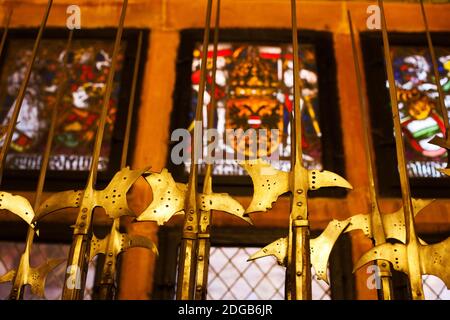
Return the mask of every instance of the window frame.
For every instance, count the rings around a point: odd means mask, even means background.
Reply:
[[[367,95],[369,103],[369,109],[373,146],[375,152],[376,176],[379,182],[378,185],[380,195],[386,197],[401,197],[400,183],[396,159],[395,142],[393,134],[393,121],[391,112],[380,112],[380,106],[389,106],[390,102],[388,89],[384,85],[386,80],[383,50],[381,33],[377,31],[360,32],[360,39],[365,76],[367,87]],[[450,187],[450,180],[447,176],[440,178],[410,178],[411,192],[414,197],[437,198],[444,198],[448,197],[448,190]],[[419,46],[427,47],[426,37],[424,33],[389,32],[390,46]],[[446,32],[432,32],[433,45],[450,47],[450,33]]]
[[[105,187],[114,175],[120,168],[120,157],[123,147],[123,143],[127,113],[135,60],[137,53],[137,46],[139,31],[143,32],[142,58],[140,62],[138,78],[138,84],[136,88],[136,98],[134,104],[129,150],[133,150],[135,146],[135,139],[137,123],[137,117],[139,110],[144,72],[147,56],[148,42],[150,30],[145,29],[128,28],[124,30],[122,40],[127,42],[122,73],[118,103],[118,110],[111,141],[111,150],[109,158],[109,167],[107,171],[98,173],[97,183],[98,187]],[[63,189],[76,189],[84,186],[88,176],[88,171],[52,171],[48,170],[46,184],[46,191],[59,191]],[[35,191],[39,170],[5,170],[2,186],[4,190]],[[4,50],[5,54],[0,57],[0,71],[2,70],[6,60],[6,55],[12,40],[21,39],[29,39],[33,42],[37,32],[37,28],[14,28],[9,30]],[[77,30],[74,35],[74,40],[82,39],[97,40],[109,40],[113,42],[117,30],[113,28],[105,28],[103,29],[87,29]],[[66,42],[68,35],[68,29],[49,27],[44,30],[43,40],[58,40]],[[131,151],[128,156],[130,162],[133,156]]]
[[[322,162],[324,170],[329,170],[345,177],[345,169],[337,82],[336,63],[333,36],[331,32],[305,30],[299,30],[299,43],[313,44],[316,54],[317,69],[319,80],[319,107],[321,115],[319,121],[322,131]],[[179,128],[185,128],[189,127],[188,114],[191,107],[192,95],[192,88],[191,81],[193,54],[196,43],[201,43],[204,31],[200,29],[185,29],[180,32],[180,43],[178,51],[176,66],[176,82],[173,97],[173,108],[171,116],[170,133]],[[249,43],[255,45],[276,45],[292,43],[292,35],[290,30],[286,29],[220,29],[219,34],[219,42]],[[234,195],[252,195],[250,176],[215,176],[213,180],[215,189],[219,192],[228,192]],[[170,158],[171,152],[177,142],[170,142],[169,151],[167,157],[167,166],[176,180],[182,182],[188,182],[188,175],[184,170],[184,164],[178,165],[173,164]],[[328,188],[319,190],[311,194],[312,197],[346,197],[347,191],[341,188]]]

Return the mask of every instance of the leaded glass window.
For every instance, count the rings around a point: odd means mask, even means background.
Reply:
[[[445,176],[437,170],[445,167],[447,163],[446,157],[448,152],[444,149],[428,142],[435,136],[444,137],[445,127],[438,101],[438,93],[429,51],[427,47],[399,46],[393,46],[392,51],[400,113],[407,161],[408,175],[413,178],[440,178]],[[445,103],[448,110],[450,107],[450,47],[437,47],[436,51],[440,80],[445,96]]]
[[[74,40],[73,49],[68,58],[69,82],[60,108],[49,169],[55,171],[89,171],[93,143],[100,115],[106,80],[110,67],[113,42],[109,40],[93,39]],[[65,39],[44,39],[38,54],[22,106],[7,158],[6,168],[13,170],[36,170],[40,168],[41,156],[49,128],[50,114],[54,104],[61,77],[66,41]],[[32,50],[33,39],[11,39],[9,43],[0,77],[0,118],[2,126],[7,124],[12,114],[18,92],[21,85]],[[114,86],[107,117],[105,134],[99,164],[99,171],[108,171],[112,135],[117,114],[125,44],[120,55]]]
[[[275,258],[269,257],[258,259],[252,262],[247,262],[248,257],[261,249],[253,247],[212,247],[210,258],[207,299],[216,300],[280,300],[284,299],[285,268],[277,264]],[[331,300],[331,291],[329,285],[322,281],[317,279],[312,268],[312,296],[313,300]]]
[[[284,299],[285,293],[285,267],[279,265],[274,257],[270,256],[250,262],[246,260],[265,245],[285,234],[283,229],[260,229],[257,233],[239,228],[225,228],[216,229],[211,235],[211,245],[208,274],[207,293],[207,299],[212,300],[228,299],[233,300],[276,300]],[[353,276],[351,272],[351,249],[349,237],[343,236],[336,244],[330,256],[328,271],[329,285],[315,276],[314,268],[312,268],[312,296],[314,300],[345,299],[354,299],[354,293]],[[179,228],[161,227],[158,236],[160,253],[155,271],[154,294],[152,298],[157,299],[174,299],[176,294],[178,261],[181,236]]]
[[[434,276],[430,275],[426,275],[422,277],[422,278],[425,297],[426,300],[450,300],[450,291],[442,280]]]
[[[266,156],[276,160],[271,163],[286,172],[290,167],[291,136],[290,127],[290,115],[293,104],[293,74],[292,49],[290,45],[265,46],[240,43],[220,43],[218,50],[215,97],[217,101],[215,127],[218,132],[218,147],[215,152],[222,157],[214,163],[214,175],[245,175],[244,171],[236,162],[237,153],[249,158]],[[301,66],[300,78],[304,81],[302,110],[303,124],[302,140],[303,148],[303,159],[306,167],[310,169],[322,169],[322,151],[318,88],[318,76],[314,45],[305,44],[300,47],[299,54]],[[193,53],[192,70],[192,98],[189,119],[193,122],[199,86],[201,59],[201,45],[197,44]],[[212,61],[212,49],[210,45],[207,55],[208,76],[204,102],[203,117],[206,121],[207,110],[211,107]],[[242,130],[242,135],[255,128],[256,136],[250,136],[243,142],[232,139],[237,130]],[[257,150],[249,146],[257,140]],[[189,169],[189,160],[185,164],[186,173]],[[206,157],[206,145],[203,152]],[[208,122],[204,121],[205,129]]]

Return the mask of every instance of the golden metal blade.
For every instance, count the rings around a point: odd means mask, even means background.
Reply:
[[[100,239],[93,235],[91,242],[90,252],[89,256],[91,261],[97,254],[103,254],[105,258],[99,277],[99,283],[96,287],[98,294],[97,299],[104,300],[109,300],[114,299],[116,291],[116,283],[117,257],[123,252],[132,247],[140,247],[150,249],[156,254],[159,253],[153,241],[143,236],[131,235],[119,232],[120,219],[116,218],[113,222],[110,233],[104,238]]]
[[[401,225],[399,221],[392,224],[385,224],[378,205],[376,181],[374,171],[374,164],[372,142],[370,131],[369,112],[365,97],[365,93],[363,90],[362,73],[360,68],[358,51],[356,47],[356,43],[350,11],[347,11],[348,21],[350,31],[354,64],[357,81],[358,93],[364,129],[364,138],[366,162],[368,170],[370,207],[371,211],[367,216],[363,215],[364,219],[359,219],[354,216],[351,219],[351,226],[345,232],[349,232],[354,225],[355,219],[365,224],[363,231],[368,234],[370,228],[370,237],[373,241],[375,245],[386,243],[386,234],[385,230],[389,228],[396,231],[400,229],[395,226]],[[393,289],[391,276],[390,266],[385,263],[377,263],[381,276],[381,288],[377,290],[379,300],[393,300]]]
[[[286,300],[311,300],[311,266],[310,237],[307,203],[307,194],[309,190],[316,190],[322,187],[334,186],[348,188],[353,188],[346,180],[336,174],[326,171],[308,170],[303,166],[302,157],[302,135],[300,106],[302,82],[300,76],[298,51],[299,53],[297,27],[296,0],[291,0],[292,34],[294,71],[294,108],[292,126],[291,172],[287,173],[277,170],[261,160],[247,162],[242,164],[252,178],[254,189],[252,201],[246,212],[263,211],[270,209],[279,196],[289,191],[291,195],[291,203],[289,233],[286,240],[278,240],[250,258],[253,259],[264,256],[269,252],[274,252],[278,261],[286,261],[286,280],[285,284]],[[331,222],[321,237],[315,242],[318,247],[322,247],[326,252],[330,251],[336,239],[348,224],[338,222],[343,228],[336,228],[335,223]],[[327,273],[323,271],[324,258],[318,258],[314,260],[321,277],[325,279]],[[286,257],[280,255],[286,245]],[[324,259],[328,262],[328,254]],[[331,234],[329,230],[335,230]]]
[[[415,230],[413,212],[413,208],[410,195],[409,182],[406,169],[406,162],[397,100],[394,75],[389,46],[383,2],[379,0],[379,4],[382,21],[382,29],[384,49],[384,54],[386,62],[386,69],[388,76],[390,94],[394,124],[398,166],[402,191],[402,195],[405,223],[405,227],[406,239],[405,244],[383,244],[375,247],[362,256],[356,265],[355,270],[368,262],[380,259],[390,261],[396,270],[406,273],[408,275],[412,299],[424,299],[424,295],[422,281],[422,274],[432,274],[442,278],[448,287],[450,270],[446,267],[449,262],[449,258],[450,238],[444,241],[433,245],[422,245],[417,236]]]
[[[146,178],[153,191],[153,201],[149,206],[136,220],[141,221],[155,221],[159,224],[164,224],[175,214],[184,213],[183,233],[179,259],[177,286],[177,299],[204,299],[206,294],[207,266],[209,258],[209,228],[211,221],[211,211],[215,210],[227,212],[240,218],[251,224],[250,218],[245,214],[245,210],[240,203],[225,193],[212,193],[212,165],[207,164],[203,193],[197,191],[198,168],[195,150],[202,150],[202,125],[196,125],[194,129],[189,180],[187,185],[176,183],[168,171],[164,169],[159,173],[149,172]],[[206,66],[212,9],[212,0],[208,0],[203,42],[202,49],[201,72],[195,119],[196,124],[201,123],[207,72]],[[208,115],[208,128],[212,127],[214,119],[215,97],[215,78],[220,8],[220,2],[217,2],[217,8],[214,41],[212,94],[211,109]]]
[[[96,198],[100,193],[94,191],[97,175],[98,165],[108,109],[113,87],[113,82],[117,65],[117,58],[119,53],[128,2],[128,0],[124,0],[122,6],[119,24],[116,35],[110,69],[107,80],[105,93],[103,99],[103,103],[96,136],[89,175],[86,187],[80,199],[80,208],[73,234],[73,239],[68,261],[68,268],[75,271],[75,275],[66,272],[65,285],[63,288],[62,300],[79,300],[83,298],[85,284],[86,280],[90,248],[90,239],[92,236],[92,224],[94,205],[95,202],[100,201],[112,212],[119,212],[126,209],[122,207],[117,208],[117,203],[126,204],[126,190],[116,189],[109,190],[107,186],[103,199]],[[69,285],[73,278],[80,279],[80,285]],[[127,179],[118,184],[129,185]],[[123,178],[128,178],[125,174]],[[131,174],[132,170],[127,173]]]
[[[150,173],[145,178],[151,187],[153,192],[153,202],[137,217],[137,221],[156,221],[159,225],[163,225],[174,215],[184,211],[184,204],[186,200],[188,189],[187,185],[175,182],[171,174],[165,168],[159,173]],[[201,210],[212,210],[223,211],[234,215],[251,224],[250,218],[245,215],[245,210],[242,205],[226,193],[207,193],[209,194],[198,193],[196,197],[197,207]]]
[[[317,237],[310,240],[310,246],[311,264],[315,271],[318,280],[322,280],[329,284],[327,272],[329,257],[335,243],[344,230],[350,225],[350,219],[343,221],[333,220],[329,223],[324,231]],[[276,257],[278,264],[287,268],[288,238],[285,238],[281,238],[266,246],[252,255],[247,261],[251,261],[260,258],[273,255],[272,256]]]
[[[197,253],[195,257],[195,265],[193,266],[196,270],[195,281],[195,287],[194,300],[206,300],[207,292],[208,270],[211,244],[210,239],[210,226],[212,222],[212,211],[205,208],[209,201],[207,198],[211,196],[213,192],[212,187],[212,164],[208,161],[206,166],[203,184],[203,195],[201,196],[202,204],[199,216],[199,220],[197,244]],[[207,128],[212,129],[214,125],[216,102],[216,82],[217,60],[217,54],[220,18],[220,0],[216,0],[216,13],[214,29],[213,45],[212,68],[211,98],[210,107],[207,111]],[[239,210],[244,210],[240,204],[225,193],[222,199],[226,201],[227,197],[233,202],[231,206],[227,206],[224,211],[229,212],[235,208]],[[203,59],[207,61],[207,55],[204,54]]]
[[[125,215],[134,216],[134,214],[128,206],[126,195],[133,185],[147,169],[133,170],[129,169],[129,167],[125,167],[114,175],[112,179],[105,189],[101,190],[74,190],[59,192],[52,195],[41,204],[38,210],[38,214],[36,220],[40,220],[49,214],[67,208],[91,208],[100,207],[104,208],[106,213],[109,217],[114,219]],[[90,199],[80,200],[86,197],[85,195],[88,191]],[[82,211],[82,215],[87,215],[88,209]]]
[[[184,205],[185,217],[183,227],[182,243],[180,249],[177,281],[176,298],[179,300],[192,300],[194,296],[196,270],[195,269],[195,261],[197,252],[198,226],[199,213],[197,205],[197,178],[198,170],[196,149],[201,150],[203,149],[198,147],[202,145],[202,125],[195,125],[191,146],[191,163],[189,179]],[[202,52],[198,98],[195,114],[195,119],[197,124],[202,123],[202,110],[204,102],[204,93],[206,86],[206,81],[207,69],[206,67],[212,8],[212,0],[208,0],[207,3]]]
[[[93,235],[91,242],[91,250],[90,259],[99,253],[103,253],[105,257],[99,276],[99,281],[95,286],[94,290],[99,293],[93,298],[100,300],[114,300],[116,293],[116,285],[117,263],[118,255],[129,248],[136,247],[148,248],[157,254],[157,249],[155,244],[149,239],[145,237],[119,232],[120,218],[125,213],[123,207],[109,216],[114,218],[114,220],[109,233],[105,238],[100,240]],[[125,168],[127,161],[131,127],[131,123],[134,107],[136,91],[138,80],[139,67],[141,59],[143,38],[143,32],[140,31],[138,39],[137,52],[134,69],[130,98],[128,108],[128,112],[123,145],[121,161],[121,168]],[[134,215],[129,209],[125,214]],[[105,250],[101,251],[95,248],[101,248]],[[139,172],[140,177],[143,172]],[[119,177],[119,181],[124,179]]]

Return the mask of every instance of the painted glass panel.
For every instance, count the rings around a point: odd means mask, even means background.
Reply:
[[[443,137],[445,132],[445,127],[439,107],[436,82],[434,78],[430,55],[426,47],[394,46],[391,51],[394,58],[394,67],[402,126],[405,143],[408,173],[411,178],[440,178],[445,176],[436,169],[445,167],[447,162],[446,157],[446,150],[437,146],[427,143],[436,135]],[[441,84],[443,88],[447,110],[450,108],[450,48],[437,47],[436,52]]]
[[[84,171],[89,170],[91,155],[102,104],[106,80],[110,67],[113,44],[111,40],[87,39],[80,39],[73,42],[73,50],[68,57],[69,65],[69,83],[60,108],[51,159],[49,165],[51,171]],[[48,131],[51,111],[54,106],[61,76],[66,40],[62,39],[43,39],[18,119],[6,165],[7,169],[22,170],[36,170],[40,168],[41,157]],[[0,76],[0,125],[7,125],[11,116],[14,105],[31,53],[33,41],[24,39],[10,40]],[[107,171],[111,149],[111,140],[117,113],[123,57],[121,53],[119,60],[112,97],[110,101],[99,165],[99,171]]]
[[[288,45],[267,46],[237,43],[220,43],[218,50],[215,97],[217,101],[215,124],[218,135],[218,145],[215,155],[219,159],[214,162],[214,175],[245,175],[244,171],[237,163],[236,158],[238,153],[248,158],[265,156],[271,158],[274,166],[286,171],[290,169],[291,137],[289,121],[293,103],[293,73],[292,48]],[[310,169],[322,169],[322,152],[318,89],[318,78],[314,46],[306,44],[300,47],[299,53],[301,68],[300,75],[304,82],[302,107],[303,129],[302,135],[303,159],[306,167]],[[196,106],[199,87],[201,59],[201,45],[198,44],[193,53],[192,76],[192,101],[189,116],[190,124],[193,120]],[[207,66],[209,71],[207,79],[203,111],[203,124],[206,129],[206,115],[211,102],[212,68],[212,46],[209,46]],[[241,140],[233,139],[239,129],[241,134],[245,134],[250,129],[255,129],[257,136],[247,135]],[[185,161],[185,170],[189,172],[189,163]],[[203,152],[205,158],[207,152],[206,143]],[[257,145],[257,149],[252,149],[251,145]]]

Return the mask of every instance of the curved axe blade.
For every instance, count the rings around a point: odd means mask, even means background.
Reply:
[[[442,280],[446,285],[449,290],[450,288],[450,270],[449,266],[450,258],[450,237],[445,240],[441,242],[435,244],[427,245],[420,245],[419,250],[420,257],[421,263],[421,268],[422,274],[427,274],[436,276]]]
[[[32,293],[42,298],[45,298],[45,285],[46,279],[49,273],[67,259],[49,259],[43,264],[36,268],[30,268],[28,262],[21,264],[22,268],[18,274],[16,270],[11,270],[2,276],[0,278],[0,283],[9,282],[13,282],[18,281],[21,286],[30,285]],[[21,279],[15,279],[16,275]]]
[[[133,185],[142,174],[148,170],[148,168],[137,170],[132,170],[128,167],[125,167],[116,173],[106,188],[95,192],[96,202],[96,206],[104,208],[108,216],[113,219],[123,216],[134,216],[134,214],[128,206],[127,198],[126,196],[128,192]]]
[[[317,279],[322,280],[329,284],[328,276],[327,272],[328,262],[330,254],[337,240],[344,230],[349,226],[351,218],[348,219],[343,221],[335,220],[330,221],[325,230],[317,237],[311,240],[310,239],[310,243],[311,263],[316,273]]]
[[[407,242],[406,241],[406,230],[404,214],[403,208],[401,208],[395,212],[390,214],[386,214],[382,215],[383,223],[386,239],[394,239],[398,240],[403,243]],[[412,200],[414,215],[415,216],[421,212],[424,208],[434,201],[434,199],[416,199],[412,198]]]
[[[245,210],[239,202],[226,193],[214,193],[210,194],[200,194],[197,199],[198,206],[204,211],[217,210],[226,212],[238,217],[243,220],[252,225],[253,223],[249,216],[245,216]]]
[[[94,233],[91,240],[90,252],[89,257],[90,262],[96,255],[101,254],[106,254],[109,235],[103,239],[97,238]]]
[[[101,254],[111,254],[114,258],[121,253],[132,247],[139,247],[146,248],[152,250],[155,254],[159,254],[157,248],[153,241],[146,237],[138,235],[132,235],[125,233],[120,233],[115,227],[105,238],[101,239],[97,238],[94,234],[91,241],[90,260],[92,260],[96,255]]]
[[[128,166],[116,173],[108,185],[104,190],[93,190],[92,202],[89,206],[90,208],[99,207],[104,208],[108,216],[112,218],[116,218],[125,215],[133,215],[132,211],[129,209],[126,197],[126,195],[129,190],[136,181],[147,169],[135,170],[131,170]],[[34,220],[39,220],[49,214],[59,210],[72,207],[77,208],[80,206],[85,191],[83,190],[64,191],[53,194],[40,205],[37,216]]]
[[[186,189],[185,185],[176,183],[167,169],[163,169],[160,173],[151,173],[144,178],[149,184],[153,193],[153,202],[137,217],[136,221],[156,221],[158,225],[162,225],[170,219],[174,214],[181,212],[184,208],[184,204]]]
[[[311,264],[316,272],[317,278],[329,283],[327,271],[329,256],[336,241],[345,229],[350,223],[350,218],[344,221],[332,220],[320,236],[310,241]],[[287,237],[285,238],[281,238],[271,243],[258,251],[249,257],[248,261],[256,260],[257,259],[268,256],[273,256],[276,258],[279,265],[286,267],[287,247]]]
[[[21,196],[17,195],[13,195],[7,192],[0,192],[0,209],[4,209],[7,210],[23,219],[26,222],[33,228],[35,227],[34,218],[35,220],[35,214],[33,209],[31,205],[27,199]]]
[[[4,283],[9,282],[13,280],[16,274],[16,270],[11,270],[4,274],[5,275],[0,276],[0,283]]]
[[[47,277],[48,273],[49,273],[67,259],[50,259],[40,266],[36,268],[30,268],[30,272],[28,278],[28,283],[31,287],[31,292],[36,295],[40,297],[45,298],[45,284]]]
[[[378,260],[385,260],[393,264],[394,269],[401,272],[408,273],[407,259],[407,249],[405,244],[397,244],[385,243],[380,245],[373,247],[362,256],[355,265],[353,272],[357,270],[367,263]]]
[[[283,194],[289,191],[289,173],[275,169],[273,166],[261,159],[246,161],[240,164],[247,172],[250,176],[253,182],[254,191],[251,203],[245,213],[249,213],[261,211],[266,211],[272,208],[272,204]]]
[[[339,175],[335,173],[325,170],[321,171],[317,170],[308,170],[309,180],[308,178],[309,186],[309,190],[315,190],[319,189],[323,187],[340,187],[349,189],[353,189],[352,185],[345,179]]]
[[[397,212],[381,214],[381,216],[383,223],[383,227],[386,239],[395,239],[405,244],[406,238],[406,230],[405,226],[403,208],[400,208]],[[350,223],[349,227],[345,231],[345,233],[356,230],[362,230],[366,237],[373,238],[371,223],[371,219],[370,214],[358,214],[350,217]],[[434,201],[434,199],[414,199],[413,197],[412,201],[415,215],[421,212],[421,210]]]
[[[282,266],[286,267],[287,247],[287,237],[283,238],[281,238],[271,243],[258,251],[248,258],[247,262],[248,261],[256,260],[257,259],[268,256],[273,256],[276,258],[279,265]]]
[[[83,196],[83,190],[71,190],[67,191],[64,191],[56,193],[52,195],[41,204],[38,210],[35,220],[38,221],[50,214],[56,211],[67,208],[78,208],[80,204],[80,200]]]

